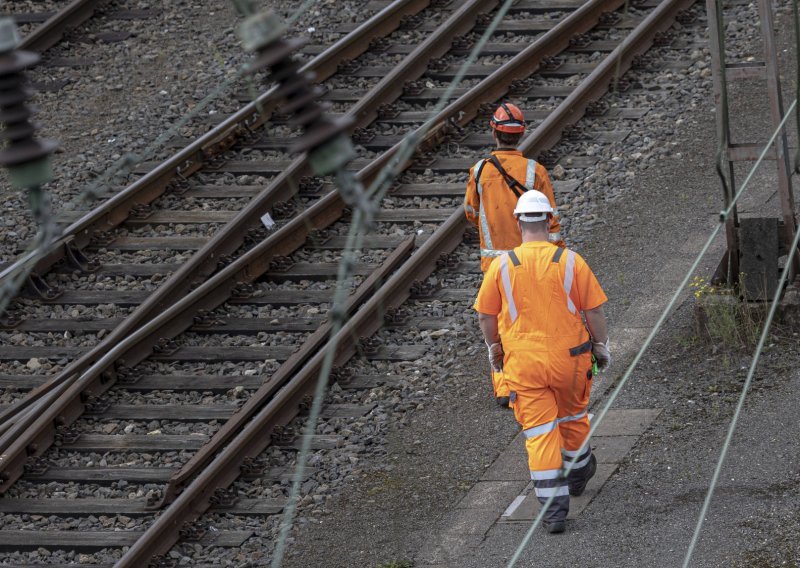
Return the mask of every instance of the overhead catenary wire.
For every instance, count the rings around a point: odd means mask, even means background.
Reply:
[[[797,105],[798,100],[795,98],[754,164],[739,190],[733,197],[729,205],[719,214],[718,223],[712,231],[684,277],[660,315],[655,325],[607,400],[601,411],[597,414],[592,422],[588,436],[574,458],[564,468],[565,474],[570,472],[576,463],[578,458],[588,445],[590,440],[597,430],[619,394],[627,383],[636,367],[658,332],[668,318],[679,297],[688,284],[691,277],[697,269],[700,262],[710,248],[737,202],[748,186],[758,167],[764,159]],[[543,518],[547,508],[552,502],[555,496],[551,496],[541,508],[540,512],[534,520],[509,561],[506,568],[513,568],[516,564]]]
[[[688,568],[698,542],[721,472],[726,457],[736,429],[755,371],[766,342],[772,322],[777,311],[778,303],[788,276],[791,272],[790,268],[796,257],[795,253],[800,243],[800,232],[794,227],[795,235],[783,270],[777,285],[767,317],[763,324],[763,328],[734,413],[732,418],[707,492],[683,563],[683,568]],[[796,0],[793,4],[793,18],[795,42],[796,86],[797,101],[800,97],[800,9]],[[795,157],[795,171],[800,173],[800,147]],[[800,138],[800,112],[795,113],[798,137]]]
[[[47,246],[55,235],[57,226],[53,221],[49,195],[40,186],[29,190],[29,198],[34,221],[39,228],[26,253],[34,257],[44,256],[47,251]],[[24,285],[26,280],[32,273],[34,265],[23,267],[0,286],[0,316],[4,315],[11,301],[17,296]]]
[[[337,348],[338,336],[346,317],[342,307],[351,284],[355,263],[354,254],[363,244],[365,223],[370,215],[363,208],[355,207],[342,259],[339,265],[335,293],[330,312],[332,317],[331,338],[326,348],[326,354],[315,390],[309,416],[305,426],[300,450],[298,456],[289,497],[284,509],[279,536],[271,562],[272,568],[280,568],[293,521],[311,442],[321,410]],[[376,177],[366,194],[371,203],[379,203],[404,164],[408,160],[433,124],[432,119],[425,122],[421,127],[405,137],[402,145],[390,162]],[[431,112],[431,116],[436,116],[446,105],[454,92],[512,5],[515,0],[505,0],[486,29],[465,60]],[[346,173],[343,177],[337,176],[337,182],[347,184],[355,183]]]
[[[767,316],[763,324],[763,328],[734,413],[714,471],[710,485],[705,497],[692,538],[683,563],[683,568],[688,568],[699,538],[720,474],[737,426],[740,415],[758,363],[769,333],[771,324],[775,316],[784,285],[790,272],[790,266],[794,261],[795,255],[790,253],[781,275]],[[796,250],[800,241],[800,231],[796,231],[790,250]]]
[[[793,12],[793,18],[795,41],[795,73],[796,71],[795,83],[796,97],[800,100],[800,7],[797,0],[792,2]],[[800,174],[800,146],[799,144],[795,157],[795,172]],[[800,141],[800,113],[796,113],[796,127],[798,139]]]
[[[729,110],[727,76],[727,67],[725,63],[725,45],[723,9],[722,0],[715,0],[715,23],[717,34],[712,40],[717,42],[717,52],[719,56],[720,65],[713,70],[718,75],[717,82],[720,95],[718,106],[719,118],[718,137],[719,137],[715,159],[715,170],[722,186],[723,202],[727,207],[730,203],[734,179],[728,180],[725,171],[725,165],[730,134]],[[729,259],[727,263],[726,281],[730,283],[734,281],[733,267],[734,263]]]
[[[94,201],[102,192],[107,191],[115,178],[130,175],[135,167],[145,160],[154,156],[156,152],[167,144],[179,131],[244,77],[250,77],[252,64],[248,62],[238,67],[231,76],[217,86],[194,106],[173,123],[139,153],[126,152],[107,168],[94,180],[88,183],[71,201],[75,205],[81,202]],[[58,229],[48,209],[44,218],[46,224],[39,223],[43,230],[38,233],[35,239],[15,261],[16,270],[5,274],[0,290],[0,317],[4,314],[9,304],[18,294],[38,259],[42,258],[48,254],[53,240],[59,238]],[[301,6],[292,12],[287,21],[292,26],[317,0],[306,0]],[[252,4],[251,0],[233,0],[235,5],[247,6]]]

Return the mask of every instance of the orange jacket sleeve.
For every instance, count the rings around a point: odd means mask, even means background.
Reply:
[[[544,166],[537,162],[536,167],[536,172],[534,185],[534,189],[538,190],[545,194],[554,210],[553,218],[549,228],[551,236],[551,242],[563,248],[565,245],[564,241],[560,234],[561,230],[553,188],[547,170]]]
[[[477,191],[477,184],[475,178],[475,167],[473,166],[470,170],[469,179],[467,183],[464,205],[465,214],[468,221],[477,227],[478,225],[478,215],[480,204],[480,198]]]
[[[473,307],[477,312],[489,315],[498,315],[502,310],[502,299],[497,279],[499,262],[496,257],[484,275],[482,283],[475,301]]]

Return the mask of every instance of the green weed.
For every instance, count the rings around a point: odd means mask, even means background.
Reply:
[[[744,302],[736,294],[733,288],[713,286],[700,277],[695,277],[690,285],[697,304],[695,323],[698,336],[730,348],[755,346],[761,333],[768,310],[768,303]]]

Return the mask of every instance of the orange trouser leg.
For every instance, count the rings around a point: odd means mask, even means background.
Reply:
[[[557,365],[560,369],[558,374],[553,383],[555,393],[558,403],[558,427],[562,442],[562,452],[566,468],[577,456],[569,474],[569,479],[577,479],[583,475],[591,457],[591,447],[581,448],[588,435],[590,428],[587,411],[591,388],[591,354],[587,353],[576,357],[558,357],[559,361]]]
[[[560,521],[566,518],[569,508],[569,495],[567,481],[562,475],[562,442],[558,424],[558,407],[554,391],[547,387],[515,390],[514,410],[516,419],[521,425],[526,437],[526,446],[530,472],[537,498],[543,506],[550,502],[545,513],[544,520],[550,522]]]
[[[490,370],[492,381],[495,397],[508,397],[510,393],[510,390],[506,380],[505,379],[503,372],[495,372],[492,370]]]

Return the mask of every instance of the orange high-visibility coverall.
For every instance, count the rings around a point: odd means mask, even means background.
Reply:
[[[521,244],[521,236],[513,211],[519,198],[506,183],[503,177],[493,165],[485,160],[480,160],[471,168],[465,196],[464,208],[467,219],[478,228],[480,235],[481,270],[485,272],[494,258]],[[530,189],[536,189],[547,196],[554,210],[553,218],[549,229],[551,241],[563,246],[552,185],[545,167],[535,161],[525,158],[519,150],[497,150],[492,153],[498,160],[509,175]],[[476,181],[476,175],[480,170],[480,179]]]
[[[464,207],[467,219],[479,229],[480,239],[481,270],[485,272],[489,267],[493,259],[508,250],[520,245],[521,235],[513,214],[518,198],[494,165],[484,160],[479,160],[471,169],[466,191]],[[535,161],[525,158],[519,150],[497,150],[492,153],[499,161],[508,174],[529,189],[539,190],[547,196],[555,212],[549,228],[550,241],[563,247],[553,190],[546,168]],[[509,397],[509,389],[504,380],[504,373],[491,372],[495,397]],[[479,171],[480,179],[475,181]]]
[[[591,384],[591,341],[580,312],[598,307],[608,300],[591,270],[579,254],[547,242],[540,241],[525,243],[494,260],[485,275],[474,306],[479,313],[497,316],[499,332],[504,351],[504,375],[510,389],[515,416],[525,432],[530,471],[537,497],[543,505],[551,495],[555,497],[544,518],[549,522],[565,520],[569,507],[568,481],[559,473],[563,465],[562,456],[570,462],[578,453],[590,429],[587,413]],[[592,449],[586,447],[573,467],[570,478],[580,476],[589,463]]]

